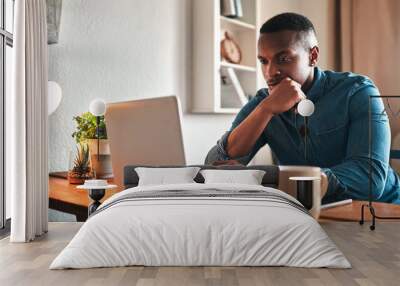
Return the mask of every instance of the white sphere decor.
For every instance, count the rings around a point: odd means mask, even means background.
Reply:
[[[61,101],[62,97],[62,91],[60,86],[57,82],[53,81],[48,81],[48,115],[51,115],[58,107]]]
[[[311,100],[305,99],[303,100],[301,100],[298,105],[297,108],[299,114],[305,117],[311,116],[314,112],[315,109],[314,104]]]
[[[105,114],[106,108],[106,104],[104,100],[97,98],[99,99],[96,99],[92,100],[89,106],[89,111],[95,116],[101,116]]]

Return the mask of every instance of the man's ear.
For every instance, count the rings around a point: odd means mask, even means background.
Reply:
[[[310,54],[309,52],[310,62],[310,66],[315,66],[318,61],[319,54],[319,50],[318,46],[313,46],[315,47],[310,48]]]

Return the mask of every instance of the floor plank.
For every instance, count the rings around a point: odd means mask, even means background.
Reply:
[[[328,221],[320,223],[331,238],[344,253],[352,264],[353,269],[317,269],[277,267],[128,267],[75,270],[65,270],[49,271],[48,267],[57,254],[62,250],[80,228],[81,223],[49,223],[49,233],[29,244],[9,243],[8,237],[0,241],[0,286],[29,285],[49,285],[53,286],[92,285],[178,286],[183,285],[207,286],[212,285],[262,286],[267,285],[304,285],[308,286],[321,285],[386,285],[399,285],[397,275],[400,271],[400,226],[398,222],[378,222],[376,231],[369,231],[369,224],[362,226],[353,222],[339,222]]]

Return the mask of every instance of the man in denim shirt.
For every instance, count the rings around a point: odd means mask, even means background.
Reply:
[[[351,73],[340,73],[321,70],[315,66],[318,60],[319,50],[313,25],[306,17],[293,13],[284,13],[271,18],[261,27],[258,45],[258,58],[261,63],[263,74],[269,89],[261,89],[240,111],[233,122],[230,131],[226,132],[208,154],[206,160],[207,164],[224,164],[240,163],[246,165],[263,145],[268,143],[281,165],[311,165],[321,167],[328,177],[329,183],[328,190],[323,199],[324,203],[350,198],[358,200],[368,200],[369,186],[369,97],[380,93],[369,78]],[[372,128],[373,132],[372,145],[372,187],[374,200],[400,204],[400,178],[389,165],[390,141],[390,127],[381,98],[371,99]],[[296,106],[299,101],[306,98],[315,104],[315,111],[308,119],[307,128],[304,124],[304,118],[296,113]]]

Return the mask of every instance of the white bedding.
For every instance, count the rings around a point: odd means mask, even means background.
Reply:
[[[128,189],[115,195],[102,204],[99,209],[104,209],[88,219],[72,240],[50,265],[50,269],[103,267],[135,265],[156,266],[192,266],[196,265],[233,266],[280,266],[350,268],[350,264],[344,256],[323,230],[315,219],[292,205],[272,200],[265,200],[261,198],[209,197],[156,198],[121,201],[106,208],[104,206],[134,192],[171,190],[191,190],[200,191],[214,188],[220,191],[260,190],[284,197],[298,203],[294,198],[278,190],[261,186],[230,184],[192,184],[145,186]]]

